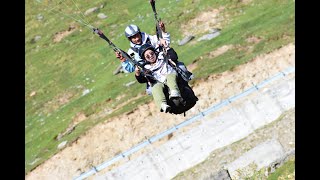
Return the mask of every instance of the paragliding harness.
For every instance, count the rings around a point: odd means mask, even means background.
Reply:
[[[194,93],[194,92],[188,83],[189,80],[187,79],[184,71],[182,71],[180,67],[171,59],[170,58],[165,48],[162,49],[164,49],[163,53],[164,57],[164,61],[166,61],[177,73],[177,84],[180,91],[181,97],[180,99],[170,99],[169,96],[169,90],[168,86],[165,85],[164,92],[166,99],[167,103],[171,108],[171,109],[170,113],[177,114],[179,114],[184,113],[184,117],[185,116],[185,112],[192,108],[196,103],[198,99]]]
[[[164,93],[166,98],[167,104],[172,107],[170,113],[177,114],[179,114],[184,113],[184,117],[185,116],[185,112],[192,108],[196,103],[198,99],[191,88],[188,83],[193,77],[192,73],[186,70],[182,70],[177,63],[180,63],[177,61],[178,57],[177,53],[171,48],[166,49],[168,48],[162,47],[160,46],[159,52],[160,51],[162,51],[164,56],[164,61],[168,62],[169,65],[176,71],[178,76],[177,78],[177,82],[180,92],[182,99],[176,99],[170,100],[169,97],[169,88],[165,85]],[[159,21],[157,17],[157,13],[155,7],[155,2],[154,0],[150,0],[150,3],[154,14],[156,25],[156,31],[158,39],[162,38],[162,32],[160,27],[159,26]]]

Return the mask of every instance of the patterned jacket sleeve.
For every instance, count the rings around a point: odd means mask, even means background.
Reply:
[[[122,66],[124,70],[128,72],[129,73],[130,73],[134,72],[135,68],[135,65],[132,63],[127,59],[125,61],[121,63]],[[134,55],[134,59],[139,62],[140,59],[141,61],[140,57],[138,61],[137,58],[140,56],[136,54],[138,53],[136,53],[131,49],[130,48],[127,52],[128,56],[129,55],[133,53]]]
[[[135,67],[134,66],[129,60],[125,60],[125,61],[121,63],[121,64],[123,68],[123,69],[129,73],[135,72],[134,71]]]

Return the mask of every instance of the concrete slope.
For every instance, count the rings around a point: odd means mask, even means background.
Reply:
[[[102,175],[95,176],[95,179],[166,179],[172,178],[181,172],[200,163],[214,150],[231,144],[244,138],[253,132],[257,129],[274,121],[284,112],[295,107],[295,75],[293,73],[278,80],[272,82],[263,88],[247,96],[237,100],[222,109],[223,113],[215,112],[201,119],[200,125],[184,133],[178,135],[159,147],[154,149],[150,152],[128,162]],[[276,143],[275,147],[278,147]]]

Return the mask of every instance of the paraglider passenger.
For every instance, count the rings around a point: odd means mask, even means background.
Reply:
[[[171,108],[167,103],[163,89],[166,87],[163,85],[167,85],[170,89],[169,94],[169,99],[181,99],[181,95],[177,83],[177,73],[168,63],[164,58],[163,52],[158,53],[152,45],[148,44],[143,44],[139,49],[139,55],[142,59],[146,61],[146,65],[144,66],[148,71],[152,72],[152,75],[156,81],[152,82],[152,94],[155,102],[157,106],[160,110],[160,112],[166,112],[164,113],[170,112]],[[139,83],[144,83],[147,81],[145,77],[141,75],[140,70],[136,67],[135,77]]]

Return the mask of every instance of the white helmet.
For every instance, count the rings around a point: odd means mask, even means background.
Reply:
[[[138,26],[134,25],[130,24],[132,25],[127,26],[125,30],[125,36],[128,38],[138,33],[140,33],[140,30]]]

